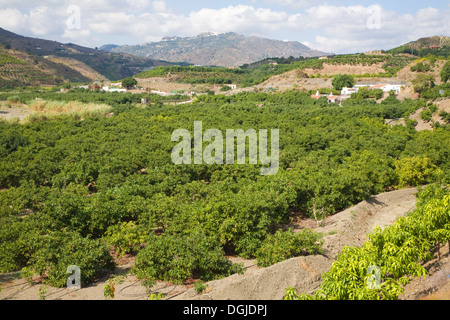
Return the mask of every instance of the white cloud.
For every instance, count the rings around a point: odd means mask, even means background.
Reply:
[[[420,10],[414,14],[399,14],[379,7],[379,19],[380,25],[376,28],[370,28],[374,12],[371,7],[357,6],[329,6],[325,5],[306,9],[306,15],[294,15],[290,18],[292,30],[309,31],[317,30],[317,35],[314,42],[309,44],[314,48],[329,52],[343,53],[360,52],[376,49],[388,49],[418,38],[440,34],[444,34],[450,32],[449,23],[450,10],[438,10],[434,8],[428,8]]]
[[[272,32],[281,28],[285,23],[289,15],[284,12],[276,12],[269,9],[261,8],[255,8],[251,6],[241,5],[236,6],[231,6],[217,10],[211,9],[203,9],[197,12],[192,12],[187,19],[191,27],[192,31],[197,33],[212,30],[219,32],[227,32],[232,31],[240,33],[248,33],[248,34]]]
[[[26,32],[28,29],[28,23],[29,19],[26,15],[22,14],[19,10],[15,9],[3,9],[5,10],[0,10],[0,21],[2,21],[0,25],[0,27],[4,28],[8,30],[15,30],[18,32]]]
[[[166,1],[154,1],[152,4],[153,10],[157,13],[166,13],[170,12],[170,10],[165,2]]]
[[[130,8],[137,10],[142,10],[148,7],[149,3],[149,0],[126,0],[126,1],[129,5]]]
[[[293,10],[297,10],[306,8],[309,6],[311,6],[311,2],[307,0],[264,0],[264,3],[270,4],[274,4],[286,7]],[[324,1],[318,0],[314,2],[316,5],[321,3]],[[256,0],[252,1],[252,2],[256,4],[257,2]]]

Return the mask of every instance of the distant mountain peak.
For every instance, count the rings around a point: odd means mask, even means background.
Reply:
[[[126,45],[113,48],[111,52],[120,52],[149,58],[174,62],[184,62],[197,65],[212,66],[235,67],[262,60],[266,58],[297,57],[301,56],[308,57],[323,56],[329,54],[323,52],[311,49],[297,41],[290,41],[274,40],[253,36],[245,36],[233,32],[221,33],[211,31],[207,31],[192,37],[167,36],[163,38],[158,42],[152,42],[139,45]]]
[[[199,34],[197,37],[202,37],[213,36],[217,36],[221,34],[222,33],[209,31],[208,32],[204,32]]]

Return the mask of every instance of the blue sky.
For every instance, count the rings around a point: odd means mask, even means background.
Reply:
[[[379,49],[388,49],[424,36],[439,35],[450,36],[450,0],[424,1],[397,1],[341,0],[337,1],[277,0],[242,0],[220,1],[193,0],[189,1],[167,0],[45,0],[38,1],[22,0],[0,0],[0,27],[24,35],[94,47],[109,43],[120,44],[141,44],[147,42],[158,41],[165,36],[194,36],[205,31],[224,32],[234,32],[245,35],[252,35],[281,40],[299,41],[315,49],[336,53],[348,53]]]

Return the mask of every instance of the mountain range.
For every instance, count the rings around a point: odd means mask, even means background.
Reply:
[[[148,43],[140,45],[126,45],[122,46],[110,45],[103,46],[100,49],[111,52],[120,53],[125,53],[137,56],[163,60],[171,62],[177,62],[181,61],[196,65],[209,66],[236,67],[269,58],[278,57],[313,57],[330,55],[310,48],[297,41],[286,41],[274,40],[252,36],[247,36],[241,35],[231,32],[222,34],[211,32],[206,32],[193,37],[165,37],[161,41]]]

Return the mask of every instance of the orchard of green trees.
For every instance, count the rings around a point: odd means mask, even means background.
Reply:
[[[74,265],[80,266],[82,284],[90,283],[102,272],[114,268],[111,248],[119,254],[135,254],[136,258],[133,273],[149,284],[158,279],[181,283],[192,278],[208,280],[242,271],[242,266],[230,262],[225,256],[232,255],[257,259],[259,265],[267,266],[294,256],[321,252],[320,236],[312,231],[297,233],[279,228],[288,223],[295,213],[313,217],[313,206],[329,215],[364,200],[371,195],[394,189],[436,182],[446,183],[450,182],[450,131],[447,125],[429,131],[417,132],[412,124],[389,127],[384,120],[404,117],[423,106],[424,102],[407,100],[400,102],[393,96],[378,104],[373,101],[349,98],[342,106],[327,103],[326,99],[314,100],[306,93],[293,91],[282,94],[243,93],[232,96],[202,95],[191,105],[170,105],[157,101],[146,107],[139,105],[140,95],[76,92],[64,94],[49,93],[41,95],[44,100],[73,100],[107,103],[113,107],[113,117],[94,116],[81,119],[64,115],[45,121],[33,121],[24,123],[0,121],[0,272],[21,271],[26,278],[36,275],[45,276],[48,284],[60,287],[65,286],[67,266]],[[171,151],[177,143],[170,140],[174,130],[182,128],[193,132],[194,121],[203,121],[203,130],[216,129],[224,132],[228,129],[280,129],[280,167],[278,173],[272,176],[260,176],[260,165],[174,165],[171,160]],[[16,99],[23,101],[35,99],[37,94],[18,93]]]

